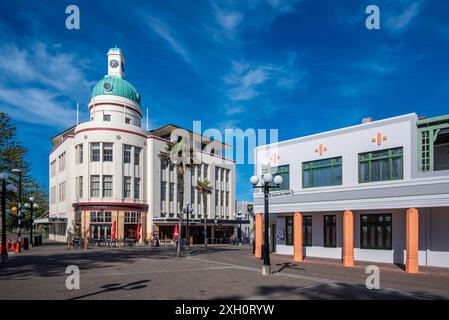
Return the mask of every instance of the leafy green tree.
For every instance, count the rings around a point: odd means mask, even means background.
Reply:
[[[47,192],[44,186],[38,184],[36,180],[30,174],[31,168],[30,164],[26,159],[28,151],[17,139],[17,130],[8,114],[4,112],[0,112],[0,172],[7,172],[11,173],[11,169],[20,169],[22,172],[22,208],[31,196],[35,198],[35,203],[39,205],[33,212],[33,218],[36,218],[48,214],[48,197]],[[19,201],[19,192],[7,197],[7,228],[11,231],[18,227],[18,215],[12,212],[12,207],[18,207]],[[29,228],[30,223],[30,214],[29,210],[25,210],[21,220],[21,227]],[[9,182],[15,184],[19,190],[19,175],[10,174]]]

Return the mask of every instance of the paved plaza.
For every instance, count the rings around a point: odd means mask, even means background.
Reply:
[[[261,300],[284,299],[449,299],[449,272],[445,269],[422,269],[419,274],[407,274],[398,266],[378,264],[380,271],[380,290],[368,290],[365,285],[367,264],[358,263],[352,268],[344,268],[336,261],[309,258],[300,263],[295,263],[288,257],[273,255],[271,260],[273,275],[269,277],[261,276],[262,260],[255,258],[252,254],[250,247],[226,246],[212,246],[206,249],[200,246],[191,247],[189,251],[183,251],[183,258],[176,258],[175,247],[157,247],[112,248],[96,247],[88,250],[76,249],[69,250],[62,244],[52,242],[17,255],[11,255],[8,261],[0,265],[0,299],[202,299],[256,299]],[[68,276],[65,272],[68,265],[77,265],[80,270],[80,290],[68,290],[65,285]]]

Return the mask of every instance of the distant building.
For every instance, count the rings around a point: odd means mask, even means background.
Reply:
[[[307,257],[318,257],[340,259],[349,267],[354,261],[363,261],[405,264],[408,272],[416,272],[419,266],[449,267],[449,115],[432,118],[419,118],[413,113],[377,121],[365,118],[362,124],[280,142],[277,146],[276,155],[265,146],[256,148],[255,172],[259,175],[268,172],[284,177],[280,190],[272,191],[270,199],[270,248],[277,253],[291,255],[297,260]],[[259,188],[254,194],[255,213],[263,213],[263,195]]]
[[[252,209],[253,202],[245,201],[238,200],[237,202],[236,200],[236,213],[241,213],[242,219],[245,223],[246,224],[242,224],[242,229],[243,235],[251,239],[254,237],[254,211],[250,209]]]
[[[49,157],[50,210],[48,219],[51,239],[65,241],[68,237],[111,238],[114,230],[117,238],[132,238],[149,239],[154,232],[162,239],[171,237],[180,212],[177,191],[177,171],[173,165],[160,157],[173,136],[183,135],[183,141],[189,144],[193,141],[194,154],[200,162],[186,168],[184,179],[184,205],[191,203],[194,211],[189,218],[190,239],[194,243],[203,242],[203,200],[195,187],[199,179],[209,179],[214,190],[207,197],[207,213],[208,237],[226,237],[232,234],[235,223],[233,215],[235,211],[235,161],[221,157],[222,149],[231,147],[170,124],[150,131],[141,127],[142,121],[141,96],[131,84],[124,79],[124,56],[119,48],[111,48],[108,53],[108,74],[94,86],[88,108],[90,115],[89,121],[75,125],[52,138],[53,149]],[[187,216],[183,214],[184,236]],[[214,221],[216,217],[219,222],[219,229]]]

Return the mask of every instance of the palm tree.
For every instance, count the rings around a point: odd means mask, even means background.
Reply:
[[[213,189],[209,180],[205,179],[203,180],[198,180],[197,183],[196,188],[198,192],[202,195],[203,203],[204,223],[204,244],[207,249],[207,194],[211,194]]]
[[[184,143],[184,139],[179,142],[178,143],[168,142],[165,147],[165,151],[160,152],[159,157],[175,167],[177,174],[177,199],[179,206],[179,211],[181,215],[184,204],[184,175],[187,167],[192,166],[196,159],[196,154],[192,147]],[[179,233],[181,234],[181,229],[179,229]]]

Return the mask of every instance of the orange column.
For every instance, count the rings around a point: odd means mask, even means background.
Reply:
[[[294,261],[295,261],[299,262],[303,260],[303,241],[302,226],[302,213],[296,212],[294,214]]]
[[[354,219],[352,211],[346,210],[343,214],[343,265],[347,267],[354,266]]]
[[[419,222],[418,209],[414,208],[409,208],[411,209],[407,209],[406,218],[406,272],[411,273],[416,273],[419,271],[418,260],[418,248]]]
[[[262,224],[262,215],[261,213],[257,213],[256,215],[256,219],[255,238],[255,243],[256,241],[255,248],[255,256],[259,258],[262,257],[262,229],[263,231]]]

